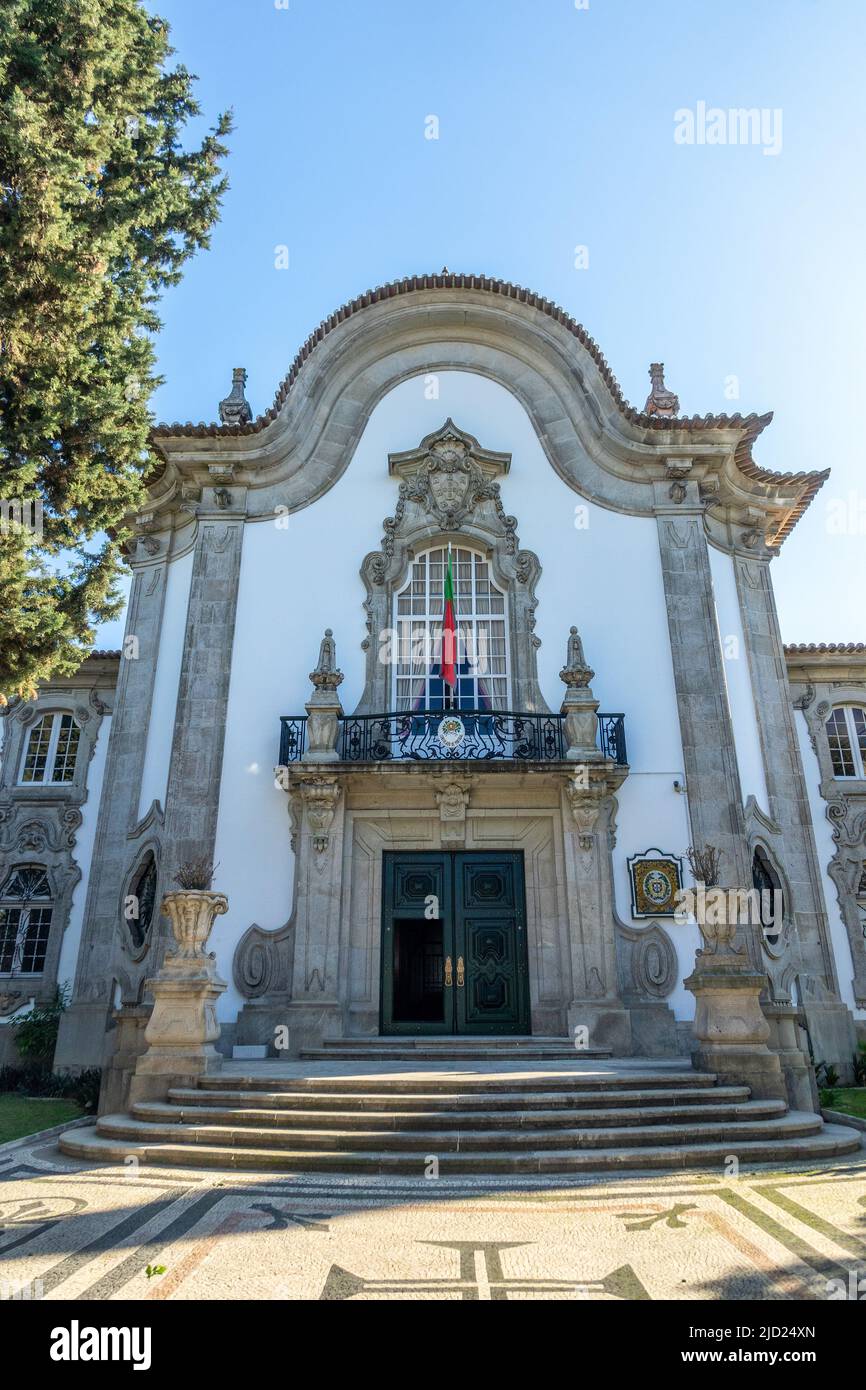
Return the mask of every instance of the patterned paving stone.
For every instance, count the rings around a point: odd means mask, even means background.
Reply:
[[[91,1169],[59,1156],[53,1141],[19,1149],[0,1174],[0,1295],[65,1300],[481,1300],[826,1300],[866,1279],[866,1153],[852,1161],[783,1172],[757,1169],[734,1178],[722,1172],[596,1180],[398,1180],[238,1174],[129,1165]]]

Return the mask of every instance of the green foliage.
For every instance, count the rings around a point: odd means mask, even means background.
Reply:
[[[855,1081],[857,1086],[866,1086],[866,1041],[861,1041],[858,1045],[858,1052],[854,1055],[853,1062]]]
[[[74,1100],[86,1110],[96,1109],[101,1081],[101,1071],[97,1068],[86,1069],[76,1075],[69,1073],[51,1073],[43,1067],[32,1064],[24,1067],[14,1066],[0,1066],[0,1092],[35,1097],[45,1097]]]
[[[0,499],[43,503],[42,539],[21,527],[0,527],[0,590],[3,594],[3,640],[0,646],[0,703],[13,694],[28,695],[42,679],[75,671],[93,640],[93,624],[114,616],[121,606],[116,591],[125,518],[144,501],[142,478],[160,464],[149,443],[149,398],[158,383],[152,335],[161,327],[155,307],[163,289],[179,281],[185,261],[208,242],[226,183],[219,170],[231,117],[224,113],[197,147],[185,151],[179,140],[187,123],[200,114],[185,67],[168,68],[168,26],[135,0],[4,0],[0,10]]]
[[[163,1275],[166,1271],[166,1267],[159,1265],[152,1265],[148,1264],[145,1269],[146,1276],[148,1280],[155,1276]]]
[[[838,1103],[839,1095],[837,1089],[828,1087],[822,1087],[819,1092],[820,1105],[824,1109],[835,1109]]]
[[[69,1002],[69,985],[65,983],[56,988],[54,996],[49,1002],[35,1005],[27,1014],[15,1018],[11,1023],[18,1052],[24,1058],[46,1067],[50,1065],[57,1041],[60,1019]]]
[[[839,1085],[839,1077],[838,1072],[835,1066],[822,1061],[815,1064],[815,1075],[819,1088],[823,1086],[829,1088],[833,1088]]]

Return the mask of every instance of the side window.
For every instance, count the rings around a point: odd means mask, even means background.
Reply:
[[[153,853],[149,851],[132,876],[125,902],[125,917],[133,949],[137,951],[143,947],[147,938],[153,918],[157,883],[157,867]]]
[[[59,713],[44,714],[29,731],[24,751],[20,775],[20,784],[63,784],[73,782],[81,729],[72,715]]]
[[[17,865],[7,877],[0,889],[0,974],[41,974],[44,967],[53,911],[51,891],[46,872],[42,865]]]
[[[760,903],[761,924],[766,945],[772,952],[778,947],[783,931],[785,907],[781,881],[763,849],[759,846],[755,850],[752,863],[752,876],[754,888],[761,894]]]

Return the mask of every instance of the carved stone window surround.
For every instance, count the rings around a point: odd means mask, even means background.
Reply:
[[[815,681],[797,703],[805,718],[818,764],[820,777],[819,791],[826,804],[826,815],[832,826],[835,853],[826,870],[835,886],[839,908],[850,946],[854,969],[852,985],[857,1007],[866,1008],[866,942],[856,893],[866,852],[866,779],[838,777],[834,775],[825,721],[834,707],[845,704],[866,705],[866,688],[864,684]]]
[[[418,449],[389,456],[390,474],[401,478],[395,514],[384,521],[381,548],[366,555],[360,571],[366,590],[367,637],[363,644],[367,659],[366,684],[354,715],[385,713],[392,703],[392,668],[379,660],[380,633],[393,627],[396,595],[407,584],[415,555],[432,548],[452,546],[478,550],[489,563],[495,584],[505,594],[512,708],[527,712],[551,713],[537,682],[537,650],[541,643],[535,634],[536,588],[542,567],[535,552],[519,549],[516,519],[505,512],[496,478],[506,475],[511,455],[488,452],[449,419],[440,429],[425,437]]]
[[[28,981],[27,999],[47,1000],[53,995],[64,933],[68,925],[73,892],[82,874],[73,851],[88,793],[86,778],[103,720],[110,708],[88,687],[59,690],[48,689],[35,701],[13,701],[2,716],[3,745],[0,772],[0,882],[4,882],[15,864],[33,863],[45,866],[52,893],[53,912],[44,967],[41,975],[13,976]],[[71,713],[81,729],[73,780],[67,783],[19,783],[18,779],[26,740],[34,723],[46,713]]]

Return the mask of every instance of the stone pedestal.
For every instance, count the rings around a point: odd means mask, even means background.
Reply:
[[[122,1006],[114,1012],[114,1049],[103,1073],[98,1105],[98,1113],[120,1113],[128,1108],[130,1084],[138,1062],[147,1049],[146,1029],[152,1010],[150,1005],[139,1004]]]
[[[169,917],[178,949],[166,955],[164,965],[147,985],[154,998],[153,1010],[145,1031],[147,1050],[139,1060],[130,1087],[130,1104],[138,1100],[165,1098],[171,1086],[195,1085],[198,1077],[220,1070],[223,1060],[213,1045],[221,1034],[216,1015],[216,1000],[227,987],[216,971],[215,956],[204,951],[215,916],[227,912],[228,904],[224,895],[202,890],[184,890],[165,895],[161,912]]]
[[[714,954],[698,950],[695,970],[683,984],[696,996],[696,1013],[693,1027],[696,1045],[691,1055],[696,1070],[715,1073],[721,1084],[748,1085],[755,1098],[773,1098],[787,1100],[787,1092],[778,1055],[769,1049],[770,1026],[761,1008],[760,995],[766,984],[766,976],[754,970],[744,954],[729,950]]]
[[[337,669],[335,645],[332,629],[327,629],[321,644],[319,658],[316,668],[309,674],[314,690],[306,707],[307,715],[306,746],[301,760],[306,763],[324,763],[338,761],[339,721],[343,713],[337,689],[343,678],[343,673]]]
[[[762,1009],[770,1028],[769,1047],[779,1058],[787,1093],[788,1103],[791,1109],[805,1111],[819,1111],[819,1099],[814,1071],[801,1044],[797,1007],[789,1002],[778,1002],[772,1001],[763,1003]]]

